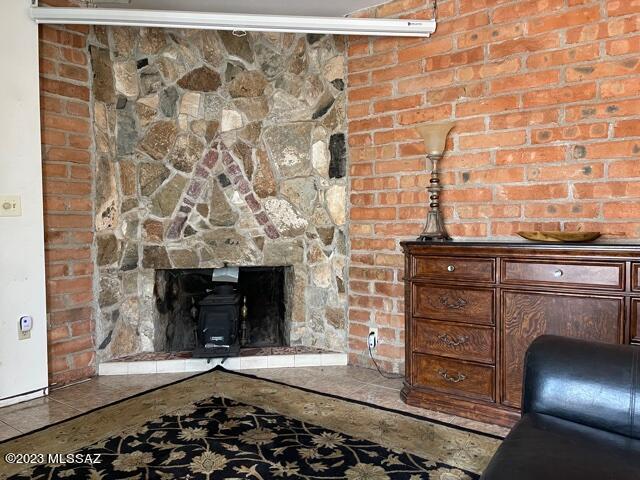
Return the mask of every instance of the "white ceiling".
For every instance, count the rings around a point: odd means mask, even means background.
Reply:
[[[127,4],[126,0],[117,0],[112,2],[101,0],[93,0],[101,8],[126,8],[152,10],[171,10],[218,13],[253,14],[334,17],[341,17],[365,8],[385,3],[385,0],[254,0],[130,0]]]

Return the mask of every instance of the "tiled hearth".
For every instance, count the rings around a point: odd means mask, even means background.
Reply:
[[[206,359],[202,358],[193,358],[191,352],[146,352],[122,357],[99,365],[99,375],[121,375],[192,372],[206,371],[218,365],[224,365],[226,369],[236,370],[297,367],[326,366],[340,366],[347,365],[347,354],[328,351],[312,347],[297,346],[289,347],[248,348],[240,350],[240,356],[223,359],[219,358]]]

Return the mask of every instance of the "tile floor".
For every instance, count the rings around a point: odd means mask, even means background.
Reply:
[[[0,408],[0,440],[5,440],[17,435],[31,431],[121,399],[193,375],[190,373],[162,374],[107,376],[96,377],[86,382],[52,391],[48,397]],[[249,370],[243,372],[293,385],[408,412],[489,433],[504,435],[508,433],[506,429],[461,418],[408,406],[401,401],[399,393],[402,383],[401,379],[386,379],[380,376],[377,371],[353,366],[334,366],[330,367],[313,367]]]

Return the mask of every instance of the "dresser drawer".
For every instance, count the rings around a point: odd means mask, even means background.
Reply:
[[[439,321],[415,320],[412,342],[414,352],[437,355],[491,364],[495,363],[494,344],[494,328],[490,327],[471,326],[459,324],[447,323]]]
[[[578,263],[525,260],[502,260],[502,282],[509,284],[528,284],[594,288],[614,290],[624,290],[624,263]]]
[[[492,289],[448,287],[422,283],[413,283],[413,315],[429,319],[443,320],[490,325],[494,323],[494,293]]]
[[[429,355],[413,354],[414,376],[414,386],[423,387],[442,392],[491,401],[495,401],[494,386],[494,367],[486,366]]]
[[[493,259],[443,256],[419,256],[414,257],[413,268],[413,277],[427,277],[443,279],[467,280],[487,282],[493,282],[495,278],[495,263]]]
[[[636,298],[631,300],[631,309],[630,334],[631,342],[636,343],[640,343],[640,299]]]
[[[640,291],[640,263],[633,263],[632,266],[632,290],[636,291]]]

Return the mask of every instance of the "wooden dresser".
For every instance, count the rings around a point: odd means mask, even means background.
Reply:
[[[530,343],[541,334],[553,334],[611,343],[640,343],[640,245],[500,243],[460,242],[438,243],[402,242],[405,253],[406,373],[402,397],[408,404],[506,426],[512,425],[519,417],[524,354]]]

